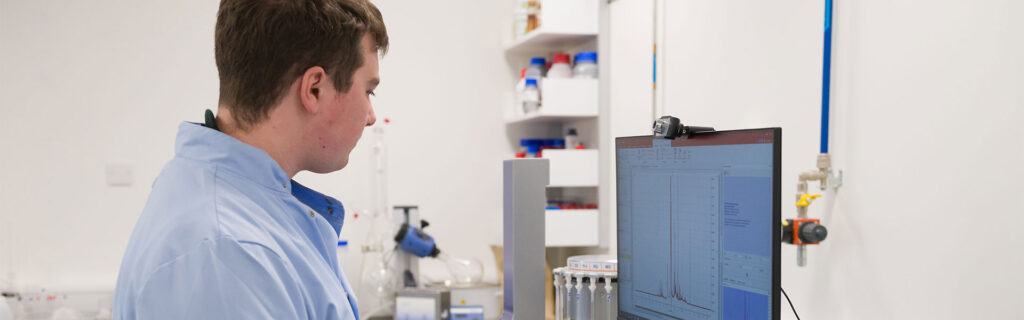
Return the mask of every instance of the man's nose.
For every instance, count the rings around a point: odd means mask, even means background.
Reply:
[[[366,126],[372,126],[376,121],[375,113],[373,107],[370,107],[369,110],[369,114],[368,114]]]

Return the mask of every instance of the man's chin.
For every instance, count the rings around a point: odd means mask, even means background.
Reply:
[[[326,163],[311,169],[309,171],[320,174],[324,174],[333,172],[338,171],[346,167],[348,163],[348,157],[344,157],[346,158],[330,163]]]

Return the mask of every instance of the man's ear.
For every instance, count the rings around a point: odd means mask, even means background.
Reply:
[[[318,66],[314,66],[306,70],[299,78],[299,96],[304,110],[310,113],[317,113],[320,100],[323,99],[323,92],[329,87],[329,80],[326,73],[322,67]]]

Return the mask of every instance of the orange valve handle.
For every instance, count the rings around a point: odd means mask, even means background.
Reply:
[[[782,223],[783,227],[783,241],[790,244],[797,245],[807,245],[818,244],[826,238],[828,233],[827,228],[820,224],[820,219],[787,219]]]

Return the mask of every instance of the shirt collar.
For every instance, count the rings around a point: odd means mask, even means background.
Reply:
[[[211,163],[221,169],[233,172],[260,185],[276,190],[290,193],[292,188],[290,179],[277,162],[263,150],[247,144],[219,131],[195,123],[183,122],[179,127],[175,149],[176,155],[186,158]]]
[[[322,216],[334,229],[339,236],[344,222],[345,210],[343,204],[336,199],[313,190],[298,183],[292,180],[292,195],[304,204],[308,206]]]
[[[175,150],[176,155],[195,160],[207,162],[215,165],[222,169],[234,172],[243,177],[271,189],[290,193],[297,199],[325,218],[339,235],[344,221],[345,210],[341,202],[336,199],[306,187],[290,179],[277,162],[261,149],[249,145],[219,131],[196,123],[183,122],[179,127]]]

